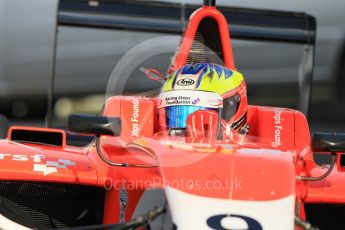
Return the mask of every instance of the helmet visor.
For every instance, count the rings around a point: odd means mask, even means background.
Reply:
[[[172,128],[186,128],[187,119],[189,115],[196,111],[201,110],[212,110],[219,111],[219,109],[214,108],[210,108],[198,106],[183,105],[181,106],[172,106],[164,108],[165,112],[166,120],[166,124],[167,128],[171,129]]]

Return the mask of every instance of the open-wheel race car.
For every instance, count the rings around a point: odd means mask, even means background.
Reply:
[[[65,11],[59,18],[65,25],[101,27],[115,27],[137,30],[178,33],[182,30],[179,22],[175,23],[173,12],[180,12],[184,18],[187,11],[191,16],[167,75],[159,75],[165,83],[159,96],[155,97],[123,96],[113,96],[107,99],[99,115],[71,115],[68,124],[69,131],[81,135],[95,135],[93,141],[85,147],[74,147],[66,144],[66,132],[60,129],[14,126],[9,129],[7,139],[0,140],[0,229],[46,229],[57,228],[80,229],[150,229],[150,221],[170,209],[174,229],[246,229],[250,230],[273,229],[316,229],[316,225],[323,229],[341,229],[345,227],[344,211],[345,197],[345,135],[325,133],[310,133],[306,116],[308,108],[312,75],[316,20],[312,16],[302,13],[295,13],[224,8],[219,11],[215,6],[215,1],[205,1],[203,6],[192,13],[193,5],[177,10],[176,5],[141,2],[131,3],[121,2],[122,9],[129,9],[127,14],[145,12],[146,7],[157,9],[158,14],[169,15],[170,20],[159,20],[154,24],[149,20],[129,20],[124,26],[123,21],[109,21],[96,16],[84,20],[89,14],[100,14],[89,9],[88,1],[73,1],[63,6]],[[235,67],[227,19],[234,24],[233,37],[240,38],[298,43],[306,46],[300,80],[300,112],[292,109],[244,105],[244,113],[235,119],[227,113],[228,107],[246,99],[235,97],[227,97],[206,85],[216,80],[220,86],[239,82],[234,89],[241,89],[240,94],[246,94],[243,79]],[[169,207],[158,207],[138,217],[133,214],[144,192],[152,188],[164,189]],[[332,156],[330,165],[320,166],[314,160],[314,153],[322,153]],[[221,115],[224,111],[229,116],[227,120]],[[188,113],[180,108],[192,108]],[[83,6],[78,13],[78,3]],[[241,104],[234,110],[242,109]]]

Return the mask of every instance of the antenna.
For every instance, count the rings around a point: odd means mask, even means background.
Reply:
[[[204,0],[204,1],[203,5],[206,6],[215,6],[216,4],[216,0]]]

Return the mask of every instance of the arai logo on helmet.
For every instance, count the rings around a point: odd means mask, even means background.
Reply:
[[[178,85],[183,86],[189,86],[194,84],[196,82],[192,79],[188,78],[184,78],[177,81],[177,83]]]

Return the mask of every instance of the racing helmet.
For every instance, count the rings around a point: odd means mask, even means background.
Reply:
[[[159,95],[159,124],[162,131],[167,131],[167,135],[184,135],[186,128],[188,116],[200,110],[208,110],[217,112],[221,121],[222,125],[226,124],[231,125],[232,128],[238,131],[246,124],[247,104],[246,85],[242,74],[236,71],[228,69],[220,65],[206,63],[188,64],[187,65],[173,72],[166,80]]]

